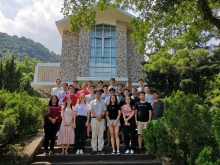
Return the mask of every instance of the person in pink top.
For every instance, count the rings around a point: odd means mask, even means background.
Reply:
[[[132,104],[131,98],[128,96],[126,97],[125,98],[125,102],[123,106],[121,107],[121,111],[124,121],[124,135],[126,150],[125,154],[134,154],[134,149],[135,135],[135,131],[136,125],[134,116],[135,110],[135,108]],[[129,143],[131,139],[131,147],[129,147]],[[129,136],[130,133],[130,138]]]
[[[87,90],[87,84],[85,83],[82,84],[82,89],[81,90],[77,92],[76,96],[78,97],[82,94],[87,95],[91,93]]]

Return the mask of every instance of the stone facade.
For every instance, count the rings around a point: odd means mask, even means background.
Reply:
[[[60,70],[60,66],[39,66],[38,69],[37,82],[54,82],[58,77],[59,79]]]
[[[69,81],[69,82],[75,79],[76,79],[78,71],[78,61],[79,43],[79,34],[78,32],[74,33],[74,34],[67,31],[64,31],[63,33],[62,46],[61,57],[60,68],[61,72],[60,73],[60,77],[62,81]]]
[[[117,77],[128,77],[127,58],[127,23],[125,22],[116,21],[116,55],[117,73]]]
[[[80,31],[79,36],[79,46],[78,63],[78,70],[77,77],[88,77],[89,75],[89,64],[90,48],[90,32],[85,30],[81,30],[83,31]]]
[[[128,64],[127,62],[128,70],[128,79],[133,82],[139,82],[137,81],[141,78],[143,78],[143,73],[141,72],[142,66],[140,63],[143,61],[144,61],[144,56],[140,54],[136,51],[136,44],[132,42],[131,33],[133,32],[129,31],[127,33],[127,50],[128,54],[127,52]]]

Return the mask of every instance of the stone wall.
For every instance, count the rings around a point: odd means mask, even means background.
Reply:
[[[127,67],[127,23],[125,22],[116,21],[116,57],[117,73],[117,77],[126,77],[128,76]]]
[[[67,81],[71,82],[72,80],[76,79],[77,75],[78,60],[79,46],[79,34],[78,32],[74,33],[74,34],[67,31],[65,31],[63,32],[62,45],[61,57],[60,68],[60,77],[62,81]]]
[[[38,69],[37,82],[54,82],[58,77],[59,79],[60,70],[60,66],[39,66]]]
[[[127,55],[128,61],[128,79],[133,82],[139,82],[137,81],[141,78],[143,78],[143,73],[141,72],[142,66],[140,63],[143,61],[144,61],[144,56],[138,53],[135,48],[136,48],[136,44],[132,42],[131,35],[132,32],[130,31],[128,31],[127,36],[127,45],[128,43],[127,47],[128,57]]]
[[[77,77],[88,77],[89,75],[89,64],[90,48],[90,32],[85,30],[81,30],[79,34],[79,46],[78,63],[78,70]]]

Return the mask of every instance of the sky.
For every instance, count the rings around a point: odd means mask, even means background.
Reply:
[[[54,22],[63,18],[62,12],[60,14],[61,7],[62,9],[63,0],[0,0],[0,32],[4,32],[10,35],[16,35],[20,37],[24,36],[42,44],[47,47],[50,51],[54,51],[56,53],[61,54],[62,39]]]

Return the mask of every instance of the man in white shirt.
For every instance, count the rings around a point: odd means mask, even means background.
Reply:
[[[60,79],[56,79],[56,84],[57,86],[51,89],[51,95],[54,96],[52,95],[57,95],[59,92],[63,90],[63,88],[61,86],[61,80]]]
[[[115,86],[115,78],[111,78],[110,80],[110,84],[108,88],[108,90],[112,88],[116,89],[115,90],[115,93],[117,93],[117,86]]]
[[[144,83],[143,79],[140,79],[138,83],[139,83],[139,88],[137,88],[138,96],[140,92],[145,92]]]
[[[109,91],[109,96],[106,97],[104,101],[105,104],[108,105],[110,104],[110,97],[113,95],[115,95],[115,89],[114,88],[110,88]],[[120,104],[120,100],[118,96],[117,97],[116,95],[118,104]]]

